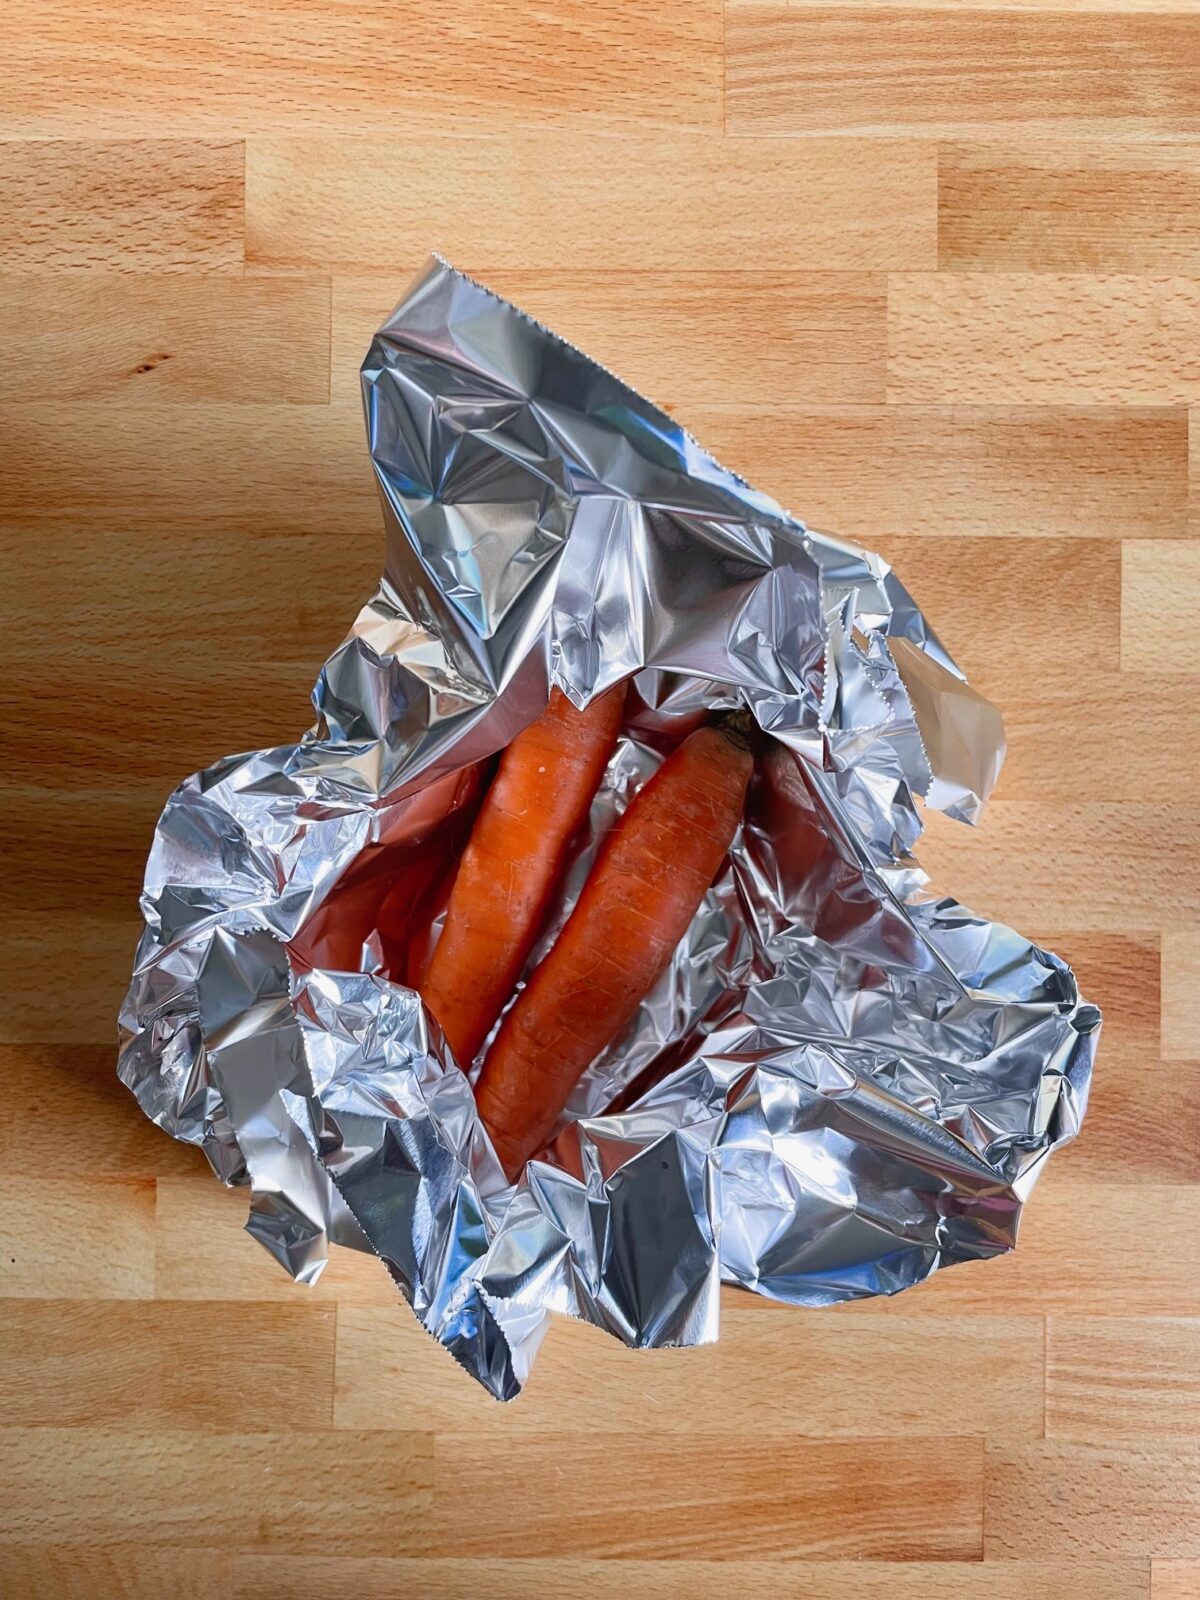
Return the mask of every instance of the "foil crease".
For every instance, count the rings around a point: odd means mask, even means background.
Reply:
[[[317,724],[297,744],[228,758],[185,781],[168,800],[150,851],[141,903],[145,925],[121,1019],[120,1077],[155,1123],[203,1149],[219,1179],[250,1188],[249,1230],[296,1279],[315,1281],[335,1244],[377,1253],[423,1326],[497,1397],[520,1391],[553,1311],[592,1321],[631,1346],[695,1345],[717,1338],[721,1283],[808,1307],[907,1288],[941,1267],[1011,1250],[1022,1207],[1049,1152],[1078,1131],[1101,1020],[1062,960],[929,890],[912,853],[921,830],[916,801],[976,821],[1004,757],[1000,717],[970,686],[886,561],[810,529],[713,460],[671,418],[533,320],[435,257],[376,336],[361,370],[369,446],[387,521],[386,567],[378,589],[321,672],[313,693]],[[548,1150],[510,1187],[475,1114],[467,1063],[455,1063],[416,993],[389,978],[379,885],[448,851],[479,799],[481,764],[537,715],[555,684],[577,703],[632,675],[636,712],[614,755],[542,947],[569,913],[600,836],[677,738],[711,708],[745,705],[772,738],[726,866],[633,1026],[588,1069]]]

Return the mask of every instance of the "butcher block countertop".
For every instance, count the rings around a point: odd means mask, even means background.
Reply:
[[[4,900],[0,1069],[0,1594],[54,1600],[384,1600],[863,1597],[867,1600],[1179,1600],[1200,1595],[1200,775],[1200,526],[1189,509],[1189,410],[1200,403],[1200,15],[1190,0],[922,5],[755,0],[53,0],[9,0],[0,61],[0,536],[3,540]],[[522,1400],[499,1407],[420,1331],[375,1261],[340,1252],[315,1290],[295,1286],[242,1230],[247,1197],[220,1189],[199,1154],[153,1129],[114,1078],[115,1015],[132,960],[142,864],[159,807],[177,780],[226,752],[290,741],[309,723],[308,687],[378,576],[382,535],[359,409],[356,370],[370,335],[433,248],[518,302],[669,409],[719,457],[816,526],[878,549],[895,564],[972,680],[1004,710],[1011,752],[992,806],[977,831],[934,816],[919,851],[937,886],[1063,953],[1106,1016],[1091,1108],[1081,1139],[1049,1163],[1011,1257],[952,1269],[897,1299],[801,1313],[728,1292],[717,1347],[632,1354],[591,1328],[555,1325]]]

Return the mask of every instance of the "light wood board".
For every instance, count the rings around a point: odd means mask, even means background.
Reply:
[[[15,0],[0,57],[0,500],[5,718],[0,1037],[0,1592],[17,1596],[308,1600],[308,1596],[825,1597],[901,1600],[1187,1600],[1200,1590],[1200,674],[1191,649],[1200,585],[1200,79],[1200,10],[1194,0],[970,1],[701,0],[665,10],[625,0],[231,0],[181,9],[162,0]],[[143,1119],[114,1078],[114,1018],[133,954],[139,876],[156,814],[174,782],[223,753],[291,739],[307,724],[310,681],[377,576],[381,533],[358,407],[356,368],[371,332],[434,247],[524,305],[676,413],[721,458],[819,527],[873,545],[894,561],[967,671],[1006,713],[1011,754],[992,810],[976,832],[934,817],[920,851],[938,886],[1062,951],[1108,1016],[1088,1125],[1034,1194],[1015,1256],[955,1270],[892,1302],[799,1314],[729,1294],[716,1349],[634,1354],[575,1324],[555,1327],[521,1402],[497,1408],[416,1327],[374,1261],[342,1253],[312,1292],[293,1286],[241,1229],[246,1204]]]

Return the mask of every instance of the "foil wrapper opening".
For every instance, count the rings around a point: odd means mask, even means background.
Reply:
[[[141,902],[145,925],[121,1019],[120,1077],[155,1123],[203,1149],[221,1182],[250,1188],[249,1230],[296,1279],[315,1281],[333,1244],[377,1253],[424,1327],[497,1397],[520,1391],[553,1311],[595,1322],[631,1346],[694,1345],[717,1338],[721,1283],[806,1307],[904,1289],[942,1267],[1012,1249],[1022,1206],[1049,1152],[1078,1131],[1101,1020],[1058,957],[930,892],[911,852],[921,832],[916,800],[973,823],[1004,756],[1000,717],[968,684],[894,573],[880,557],[813,531],[714,461],[671,418],[521,312],[435,258],[376,336],[361,370],[368,438],[389,531],[384,578],[315,685],[316,726],[296,744],[228,758],[182,783],[157,824]],[[475,1115],[468,1063],[455,1063],[406,978],[428,897],[468,831],[494,757],[560,687],[576,703],[632,677],[631,711],[541,948],[569,914],[601,834],[675,743],[713,708],[745,706],[771,737],[726,865],[634,1024],[588,1069],[548,1149],[510,1186]]]

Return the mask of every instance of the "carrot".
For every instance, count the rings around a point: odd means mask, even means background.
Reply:
[[[479,1112],[510,1179],[544,1145],[577,1080],[598,1054],[631,1023],[640,1003],[665,970],[721,864],[738,825],[753,764],[747,738],[731,723],[698,729],[681,744],[634,799],[606,841],[565,927],[506,1017],[485,1062],[476,1093]]]
[[[420,988],[427,1007],[437,1019],[461,1067],[468,1069],[510,996],[545,919],[572,839],[585,819],[619,732],[625,696],[624,683],[598,696],[581,712],[556,688],[544,713],[508,746],[473,829],[450,895],[444,926]]]

